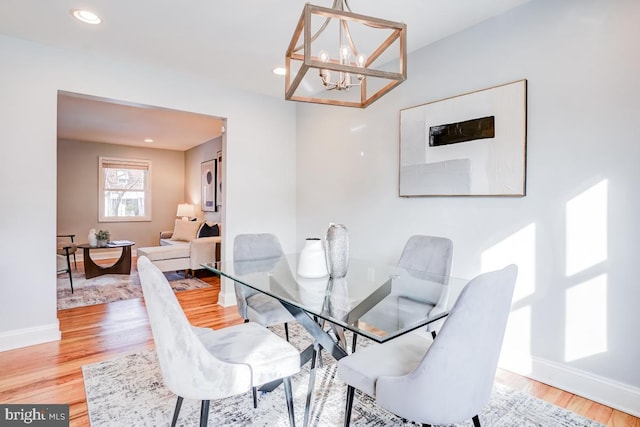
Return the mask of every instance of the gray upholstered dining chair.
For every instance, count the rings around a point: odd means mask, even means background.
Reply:
[[[252,289],[236,281],[234,285],[238,310],[245,322],[254,321],[266,327],[284,323],[286,338],[288,342],[288,322],[295,320],[279,301],[265,294]],[[241,234],[236,236],[234,240],[233,253],[234,262],[241,262],[247,260],[259,260],[260,262],[251,262],[251,268],[255,271],[270,271],[284,254],[279,241],[275,235],[268,233],[260,234]],[[250,273],[250,271],[242,271],[242,265],[238,264],[235,269],[238,274]]]
[[[453,244],[452,240],[442,237],[422,235],[413,235],[406,242],[398,262],[398,267],[405,269],[408,273],[419,279],[429,279],[433,281],[441,281],[450,275],[453,252]],[[404,310],[412,316],[418,313],[431,314],[435,311],[440,310],[442,305],[446,303],[446,294],[435,296],[439,300],[429,303],[414,301],[399,295],[395,301],[398,311]],[[439,320],[427,325],[427,330],[434,338],[436,333],[441,327],[444,320]],[[355,351],[357,342],[357,334],[353,334],[352,343],[352,351]],[[362,320],[367,320],[365,315]]]
[[[404,247],[398,263],[399,267],[405,269],[411,275],[413,275],[420,279],[443,280],[450,275],[453,255],[453,244],[452,240],[443,237],[420,235],[414,235],[409,238]],[[439,331],[444,321],[440,320],[432,323],[427,326],[427,330],[435,337],[437,331]],[[442,302],[446,303],[446,301],[439,300],[434,303],[433,307],[427,308],[432,315],[434,310],[439,310]]]
[[[355,388],[374,398],[378,405],[403,418],[426,425],[453,424],[473,417],[474,427],[480,427],[479,413],[489,401],[510,308],[517,272],[516,265],[510,265],[501,270],[479,275],[466,285],[450,312],[437,338],[433,339],[428,334],[407,334],[382,344],[367,347],[341,359],[338,363],[337,377],[348,384],[344,426],[349,426]]]
[[[140,256],[137,262],[140,279],[163,379],[167,387],[178,396],[171,426],[176,426],[183,398],[202,400],[200,426],[207,426],[210,400],[223,398],[243,393],[274,380],[283,379],[290,424],[295,424],[290,376],[300,371],[300,357],[297,349],[267,329],[255,323],[246,323],[217,330],[195,327],[190,324],[164,274],[146,256]]]

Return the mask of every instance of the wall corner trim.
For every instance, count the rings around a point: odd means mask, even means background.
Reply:
[[[0,332],[0,351],[5,351],[29,346],[49,342],[61,340],[61,333],[59,327],[59,323],[56,319],[56,322],[39,326],[8,331],[4,332]]]
[[[219,294],[218,301],[218,305],[225,307],[237,305],[237,301],[235,295],[234,282],[230,279],[221,276],[221,288]]]

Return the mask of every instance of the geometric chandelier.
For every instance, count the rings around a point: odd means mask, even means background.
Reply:
[[[333,6],[329,8],[306,4],[286,53],[285,100],[343,106],[365,108],[401,83],[406,79],[406,24],[352,13],[347,0],[334,0]]]

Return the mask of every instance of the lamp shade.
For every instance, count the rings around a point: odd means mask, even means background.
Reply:
[[[188,219],[195,216],[195,209],[193,205],[189,204],[179,204],[177,208],[177,212],[175,216],[182,217],[182,219]]]

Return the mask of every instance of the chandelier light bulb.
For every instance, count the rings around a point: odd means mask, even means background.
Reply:
[[[327,51],[323,50],[320,50],[322,51],[319,51],[319,57],[320,61],[325,62],[329,62],[330,57]]]
[[[357,65],[362,68],[364,68],[366,63],[367,58],[366,55],[362,54],[359,54],[357,57]]]
[[[344,45],[343,44],[340,48],[340,58],[344,61],[348,60],[351,54],[351,52],[348,46]]]

